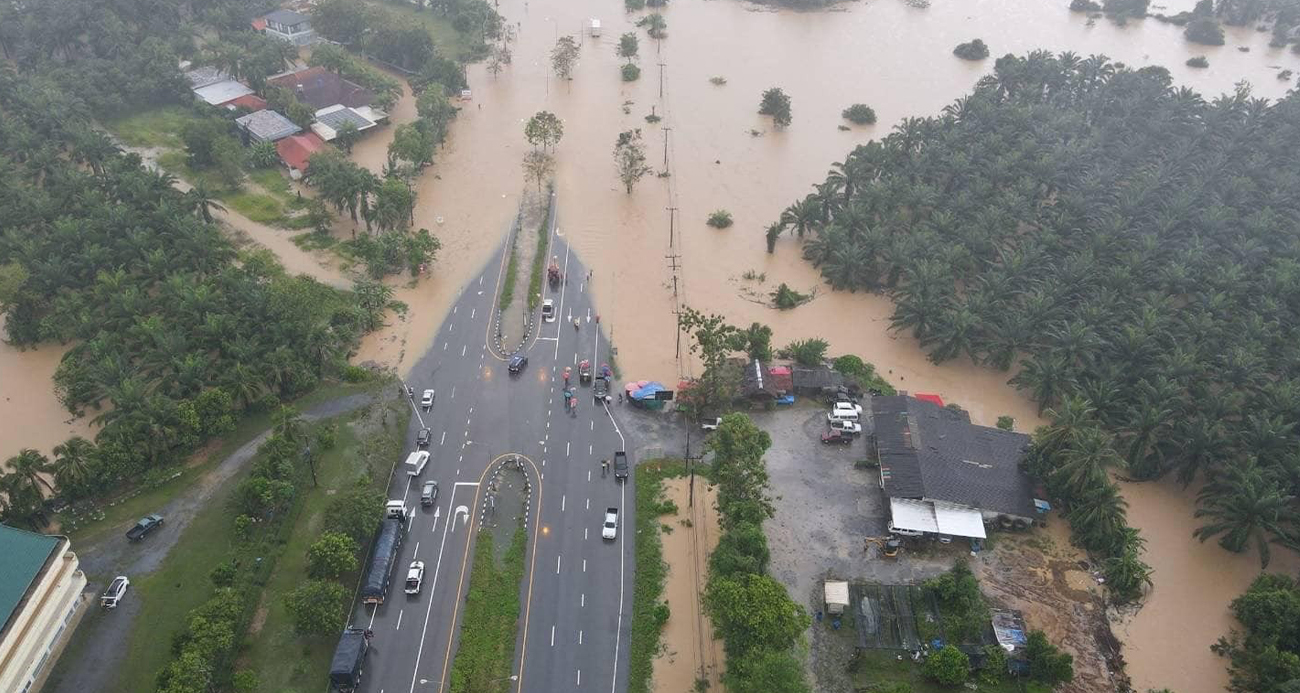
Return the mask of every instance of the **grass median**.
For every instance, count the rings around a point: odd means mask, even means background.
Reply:
[[[667,576],[667,566],[663,558],[660,519],[663,507],[663,480],[683,476],[688,472],[682,460],[647,461],[635,467],[635,566],[629,648],[629,664],[628,693],[650,693],[652,682],[653,658],[659,649],[662,630],[669,617],[668,605],[661,600]]]
[[[548,191],[548,200],[546,212],[543,217],[537,232],[536,247],[530,275],[528,302],[530,312],[536,309],[541,299],[542,279],[547,260],[547,254],[549,239],[549,232],[548,223],[554,198]]]
[[[515,530],[508,548],[500,561],[496,561],[493,532],[480,532],[476,540],[467,601],[461,626],[460,641],[452,668],[450,690],[454,693],[506,693],[513,684],[509,679],[512,666],[520,612],[520,587],[524,569],[527,533],[522,526]]]

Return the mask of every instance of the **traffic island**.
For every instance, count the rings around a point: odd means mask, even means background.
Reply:
[[[479,509],[479,523],[458,648],[452,667],[450,690],[454,693],[508,693],[512,684],[510,679],[520,615],[520,588],[523,575],[533,488],[522,459],[507,457],[499,463],[486,484],[483,502]]]

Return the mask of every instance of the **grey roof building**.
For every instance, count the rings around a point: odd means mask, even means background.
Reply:
[[[1032,498],[1032,481],[1018,466],[1030,444],[1030,436],[1000,429],[974,425],[966,412],[945,408],[934,403],[903,395],[872,397],[871,402],[876,446],[879,456],[882,487],[891,500],[896,526],[901,512],[924,511],[926,503],[932,505],[939,527],[934,530],[918,527],[918,531],[928,531],[965,536],[983,536],[982,529],[966,526],[979,532],[970,534],[943,531],[944,515],[958,521],[960,513],[976,510],[985,521],[1000,515],[1032,519],[1036,512]]]
[[[302,129],[284,116],[274,111],[263,109],[236,119],[236,123],[248,136],[252,142],[272,142],[299,133]]]

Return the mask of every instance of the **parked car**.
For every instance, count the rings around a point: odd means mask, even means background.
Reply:
[[[555,321],[555,316],[554,303],[553,299],[545,299],[542,304],[541,313],[542,317],[545,322],[550,323]]]
[[[832,408],[832,412],[851,412],[857,416],[861,416],[863,409],[861,405],[848,401],[837,401]]]
[[[431,506],[436,502],[439,492],[438,482],[434,480],[426,481],[423,486],[421,498],[421,506]]]
[[[423,561],[417,560],[411,563],[407,574],[405,589],[405,593],[409,595],[418,595],[421,590],[425,567]]]
[[[594,399],[597,404],[603,403],[608,394],[608,380],[604,378],[595,378],[593,385],[593,393]]]
[[[421,406],[423,410],[427,412],[430,411],[434,403],[436,396],[434,389],[427,389],[423,391],[421,402]]]
[[[851,435],[858,435],[862,432],[861,424],[856,422],[843,420],[831,420],[829,423],[831,429],[836,430]]]
[[[853,441],[853,437],[838,430],[833,430],[822,433],[820,440],[822,444],[827,444],[850,445]]]
[[[515,354],[510,359],[508,365],[508,372],[513,375],[521,373],[528,363],[528,357],[522,354]]]
[[[703,430],[708,431],[716,430],[722,421],[722,417],[717,417],[704,420],[701,426]]]
[[[101,606],[108,609],[116,608],[121,599],[125,596],[130,583],[129,579],[125,576],[117,576],[112,581],[104,593],[101,597]]]
[[[614,472],[616,480],[625,480],[629,475],[629,469],[626,452],[621,450],[614,453]]]
[[[618,519],[618,508],[610,507],[606,510],[604,522],[602,528],[602,538],[606,540],[612,540],[616,538]]]
[[[155,514],[151,514],[138,521],[135,526],[127,531],[126,536],[130,541],[138,541],[162,526],[164,522],[163,516]]]
[[[431,441],[431,428],[422,428],[417,435],[416,445],[420,448],[425,448],[429,446]]]

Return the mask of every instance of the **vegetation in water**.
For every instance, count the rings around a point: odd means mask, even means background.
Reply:
[[[977,38],[969,42],[962,43],[954,48],[953,54],[958,57],[967,60],[981,60],[988,57],[989,50],[986,44],[980,39]]]
[[[1185,66],[1196,68],[1208,68],[1209,64],[1208,59],[1204,56],[1196,56],[1185,61]]]
[[[866,125],[876,123],[877,117],[875,111],[871,107],[861,103],[855,103],[842,111],[842,117],[858,125]]]
[[[632,63],[627,63],[621,66],[620,71],[622,80],[626,82],[636,81],[640,77],[641,73],[640,67]]]
[[[770,295],[776,308],[783,310],[791,309],[803,304],[812,299],[812,295],[801,293],[791,288],[784,281]]]
[[[659,13],[655,12],[644,17],[636,22],[636,26],[645,28],[649,37],[656,39],[661,39],[666,38],[667,23],[664,17]]]
[[[1187,40],[1198,44],[1215,46],[1224,45],[1225,41],[1225,33],[1215,18],[1202,16],[1192,20],[1187,25],[1184,31],[1184,35]]]
[[[1264,693],[1287,690],[1300,676],[1300,597],[1300,584],[1291,576],[1275,574],[1260,574],[1247,591],[1231,603],[1230,610],[1242,627],[1221,638],[1211,649],[1229,660],[1230,690],[1234,693]]]
[[[724,209],[719,209],[711,213],[706,221],[707,225],[719,229],[729,228],[733,223],[733,219],[731,213]]]
[[[771,116],[778,129],[788,126],[792,121],[791,100],[782,89],[775,87],[763,92],[760,103],[759,114]]]
[[[724,86],[727,82],[726,78],[721,76],[714,76],[709,79],[710,83],[716,86]]]
[[[647,161],[644,145],[640,129],[620,132],[613,151],[615,163],[619,178],[626,188],[626,192],[630,195],[635,184],[652,170]]]

